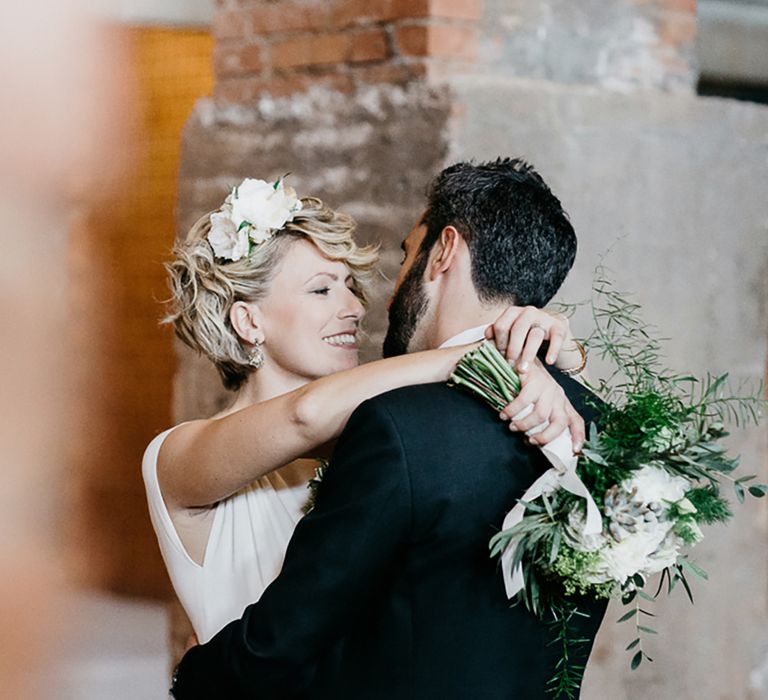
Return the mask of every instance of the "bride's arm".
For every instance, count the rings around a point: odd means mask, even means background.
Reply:
[[[184,509],[211,505],[277,468],[307,454],[337,437],[358,405],[373,396],[405,386],[447,380],[459,359],[471,347],[466,345],[411,354],[370,363],[316,380],[297,390],[254,405],[219,419],[192,422],[179,427],[167,437],[160,451],[157,468],[162,493],[170,509]],[[526,371],[520,364],[525,360],[533,360],[544,339],[550,342],[547,359],[561,368],[564,359],[568,368],[573,361],[563,347],[571,337],[567,319],[530,307],[509,307],[485,332],[511,360],[518,360],[518,369]],[[583,442],[584,424],[566,397],[558,394],[554,400],[543,402],[551,433],[557,435],[568,425],[576,444]],[[531,401],[535,403],[556,385],[550,376],[538,379]]]
[[[164,498],[170,509],[183,509],[210,505],[229,496],[247,484],[335,438],[341,433],[349,417],[359,404],[376,395],[405,386],[447,380],[459,359],[471,346],[466,345],[417,353],[373,362],[319,379],[291,392],[253,405],[219,419],[196,421],[180,426],[168,435],[158,457],[158,477]]]

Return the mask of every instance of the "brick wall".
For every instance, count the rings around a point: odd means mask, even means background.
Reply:
[[[577,83],[597,83],[606,88],[623,90],[637,88],[690,89],[695,82],[696,0],[619,0],[601,3],[578,3],[571,0],[327,0],[218,0],[214,23],[216,94],[218,101],[245,104],[265,95],[280,97],[305,90],[314,85],[348,94],[368,84],[444,83],[467,73],[479,76],[544,79]]]
[[[250,0],[222,0],[218,5],[213,31],[216,42],[214,65],[217,81],[215,95],[221,101],[240,103],[251,101],[263,93],[277,97],[303,90],[313,85],[325,86],[346,93],[370,83],[406,84],[448,64],[457,70],[475,58],[477,51],[476,21],[482,12],[482,0]]]

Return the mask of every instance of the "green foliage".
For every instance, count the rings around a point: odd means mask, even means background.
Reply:
[[[616,289],[602,264],[596,267],[592,298],[588,303],[594,322],[594,332],[584,341],[586,346],[611,362],[614,370],[592,387],[603,400],[601,430],[611,435],[604,447],[623,455],[637,449],[654,451],[654,438],[664,429],[695,428],[690,436],[709,442],[724,437],[723,422],[733,422],[739,427],[758,422],[767,404],[762,398],[762,383],[751,389],[743,384],[734,390],[728,384],[728,375],[708,375],[702,382],[693,376],[674,373],[662,365],[662,340],[656,336],[655,329],[643,321],[639,314],[640,306],[630,300],[630,295]],[[656,449],[655,452],[667,452],[676,445],[672,439],[667,449]]]
[[[551,610],[551,618],[548,624],[552,633],[552,640],[548,646],[559,646],[561,653],[553,677],[547,682],[547,692],[552,694],[556,699],[574,700],[578,698],[587,656],[584,649],[587,639],[573,637],[571,627],[574,617],[588,617],[572,603],[561,602],[554,605]]]
[[[628,605],[634,601],[634,606],[621,616],[617,621],[619,624],[633,619],[637,637],[628,644],[625,650],[630,651],[637,650],[633,655],[631,663],[631,669],[635,670],[640,664],[645,659],[652,663],[653,659],[645,653],[642,646],[643,634],[657,634],[656,630],[646,625],[640,624],[644,617],[655,617],[655,615],[640,607],[640,599],[650,602],[654,602],[654,598],[643,591],[641,587],[627,592],[622,601]]]
[[[696,530],[691,523],[692,518],[690,519],[687,518],[676,521],[674,528],[675,534],[682,539],[685,544],[690,546],[696,544],[700,539],[699,531]]]
[[[695,520],[699,523],[707,525],[713,524],[717,522],[727,522],[733,515],[732,511],[727,501],[719,495],[719,489],[714,485],[708,485],[703,487],[697,487],[690,490],[686,493],[686,497],[696,509],[694,516]]]
[[[657,463],[672,473],[715,486],[738,467],[738,458],[729,457],[721,440],[728,435],[723,424],[730,422],[739,427],[758,421],[767,403],[761,398],[762,383],[750,391],[744,384],[733,390],[728,383],[728,375],[708,375],[701,381],[693,376],[673,373],[662,365],[662,344],[652,327],[643,322],[639,314],[640,306],[630,301],[629,295],[616,289],[602,264],[596,268],[592,297],[588,303],[595,325],[594,332],[585,341],[586,346],[611,362],[613,369],[609,376],[590,387],[603,399],[596,405],[600,430],[591,430],[579,468],[580,475],[596,499],[601,498],[606,489],[626,478],[631,470],[650,462]],[[758,484],[746,487],[737,479],[733,486],[737,499],[742,503],[746,493],[759,498],[768,492],[768,485]]]
[[[606,405],[602,411],[601,420],[601,451],[605,459],[610,462],[619,462],[629,468],[641,464],[654,454],[664,451],[679,428],[680,423],[685,417],[686,411],[680,400],[675,396],[652,390],[648,390],[628,395],[622,406]]]
[[[591,594],[599,598],[610,598],[614,590],[614,585],[610,583],[595,584],[588,582],[585,578],[585,573],[596,564],[599,557],[598,552],[580,552],[565,544],[561,544],[558,554],[550,569],[563,587],[566,596]]]
[[[662,341],[640,317],[640,307],[611,283],[603,266],[596,268],[590,308],[596,329],[584,342],[591,352],[611,361],[610,375],[590,387],[601,399],[595,402],[597,421],[591,425],[578,467],[578,474],[600,507],[608,490],[629,478],[634,470],[650,464],[689,481],[692,485],[685,495],[696,511],[683,504],[668,504],[665,516],[674,522],[675,533],[687,544],[695,544],[701,537],[698,525],[727,521],[732,515],[728,502],[719,494],[722,483],[729,483],[740,503],[749,495],[762,498],[768,491],[768,485],[751,483],[755,476],[734,477],[740,459],[728,455],[724,442],[727,422],[741,427],[758,421],[765,407],[761,385],[750,391],[744,384],[734,389],[728,384],[728,374],[708,375],[703,379],[672,372],[662,364]],[[517,599],[541,619],[553,618],[554,643],[562,646],[562,657],[548,689],[560,698],[576,698],[583,668],[575,661],[567,626],[576,612],[567,599],[576,593],[607,597],[620,593],[625,603],[635,605],[620,621],[634,620],[637,636],[626,648],[633,653],[631,666],[636,669],[643,660],[653,661],[642,648],[642,637],[657,631],[643,622],[654,615],[640,607],[640,600],[650,601],[654,598],[642,590],[646,581],[639,571],[624,583],[589,584],[585,578],[600,556],[598,552],[581,552],[570,528],[569,513],[582,501],[561,489],[526,505],[524,520],[490,540],[491,556],[500,555],[508,546],[514,547],[512,568],[523,563],[524,587]],[[452,383],[478,395],[495,409],[502,410],[520,390],[520,378],[493,345],[486,343],[462,358],[451,378]],[[656,597],[666,584],[668,594],[679,584],[693,603],[693,595],[686,573],[705,579],[707,573],[682,556],[662,573]]]
[[[526,607],[539,617],[543,617],[553,602],[552,592],[540,573],[548,570],[553,545],[560,528],[559,523],[551,519],[545,509],[532,504],[533,514],[528,515],[514,527],[497,533],[490,541],[490,553],[492,557],[499,555],[509,546],[515,547],[512,564],[513,570],[520,563],[524,564],[525,587],[520,593],[520,599]]]

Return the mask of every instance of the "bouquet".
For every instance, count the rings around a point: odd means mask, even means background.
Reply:
[[[688,557],[687,551],[703,539],[701,526],[727,521],[733,514],[720,489],[729,484],[739,502],[767,494],[768,486],[754,483],[755,475],[735,476],[739,458],[730,457],[721,441],[727,436],[726,423],[757,423],[764,403],[760,398],[762,388],[748,396],[728,390],[727,374],[700,379],[667,371],[660,362],[661,343],[638,317],[639,307],[615,289],[600,267],[589,303],[596,328],[584,344],[612,363],[611,376],[592,387],[598,422],[592,424],[581,457],[569,466],[558,465],[544,474],[522,498],[490,543],[491,556],[501,556],[508,595],[553,626],[553,641],[563,652],[547,689],[556,697],[575,698],[584,668],[577,655],[578,640],[569,638],[569,622],[580,613],[571,596],[577,594],[620,599],[630,607],[618,622],[633,620],[638,634],[628,646],[633,670],[644,660],[652,661],[643,647],[643,635],[657,633],[648,621],[653,616],[643,604],[680,585],[693,603],[690,575],[706,579],[708,575]],[[492,344],[486,343],[464,356],[450,380],[501,410],[520,391],[519,377]],[[645,590],[651,576],[660,575],[653,592]]]
[[[328,467],[328,460],[319,457],[316,461],[317,465],[312,479],[306,484],[309,491],[309,495],[306,502],[302,507],[301,511],[303,515],[307,515],[314,510],[317,494]]]

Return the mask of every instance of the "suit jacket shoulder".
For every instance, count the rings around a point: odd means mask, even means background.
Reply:
[[[463,389],[444,382],[409,386],[393,390],[372,398],[365,403],[385,409],[398,426],[411,426],[409,432],[415,428],[423,429],[424,424],[433,422],[436,417],[442,416],[449,422],[452,415],[462,415],[463,419],[473,423],[477,422],[501,424],[495,411],[477,396],[472,395]],[[597,407],[601,402],[592,392],[575,380],[554,369],[548,368],[552,376],[561,386],[574,407],[582,416],[587,424],[597,418]]]

